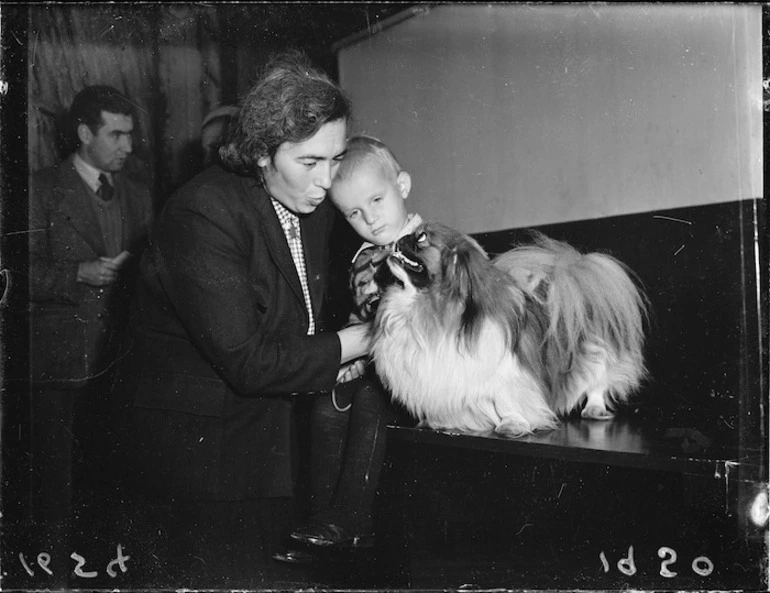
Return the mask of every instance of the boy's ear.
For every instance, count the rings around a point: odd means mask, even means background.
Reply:
[[[410,193],[411,187],[411,177],[408,172],[404,171],[398,172],[397,181],[397,186],[399,190],[400,195],[402,199],[406,199]]]
[[[270,158],[266,155],[259,157],[257,161],[258,166],[263,168],[267,166],[270,162]]]

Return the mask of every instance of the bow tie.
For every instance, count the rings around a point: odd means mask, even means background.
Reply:
[[[106,175],[103,173],[98,177],[100,184],[101,184],[96,193],[103,201],[109,201],[113,198],[114,194],[114,189]]]

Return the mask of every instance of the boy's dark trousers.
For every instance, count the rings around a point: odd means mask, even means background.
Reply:
[[[334,399],[329,394],[318,397],[314,402],[311,417],[311,522],[331,523],[342,527],[354,535],[371,533],[373,529],[372,510],[385,455],[386,426],[398,417],[386,391],[375,377],[365,376],[335,387]]]

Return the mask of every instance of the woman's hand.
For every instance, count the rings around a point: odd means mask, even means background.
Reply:
[[[340,363],[342,364],[367,356],[371,346],[371,324],[365,324],[353,325],[342,329],[337,332],[340,341],[341,349],[341,358]]]
[[[348,382],[363,375],[365,371],[366,363],[365,359],[362,358],[352,362],[342,365],[338,373],[337,380],[337,384]]]

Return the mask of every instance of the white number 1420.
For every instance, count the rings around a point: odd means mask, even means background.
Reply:
[[[678,573],[669,569],[669,567],[676,562],[678,557],[676,551],[671,548],[665,546],[658,549],[658,556],[662,559],[660,569],[660,575],[666,578],[672,578],[676,577]],[[707,556],[698,556],[692,561],[691,566],[694,573],[702,577],[706,577],[712,573],[714,569],[714,564]],[[619,571],[627,576],[633,576],[637,571],[636,565],[634,559],[634,550],[633,546],[629,546],[628,555],[617,562],[617,567]],[[605,573],[609,572],[610,566],[603,551],[599,555]]]

